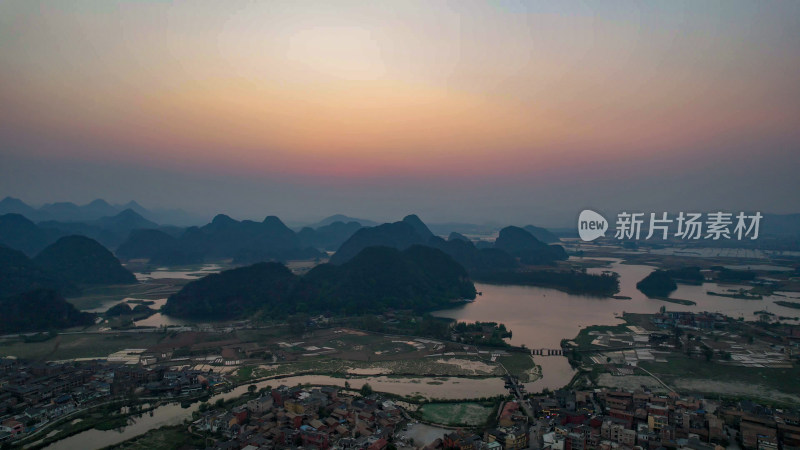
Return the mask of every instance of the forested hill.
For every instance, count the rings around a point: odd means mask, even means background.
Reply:
[[[34,258],[34,262],[44,269],[64,280],[77,284],[123,284],[136,283],[136,277],[121,265],[119,261],[110,251],[94,240],[84,236],[74,235],[64,237],[46,248]]]
[[[164,312],[172,316],[222,320],[250,317],[256,314],[284,316],[300,312],[315,314],[320,313],[357,314],[369,312],[377,313],[390,309],[408,309],[420,312],[449,306],[455,300],[476,297],[475,289],[464,268],[440,250],[421,246],[414,246],[402,251],[387,247],[367,247],[345,264],[337,266],[329,264],[319,265],[302,277],[296,276],[279,263],[262,263],[222,272],[190,283],[168,299]]]
[[[47,289],[39,289],[8,297],[0,297],[0,308],[3,312],[0,316],[0,333],[10,333],[40,331],[46,331],[77,326],[88,326],[94,324],[94,315],[78,311],[73,305],[69,303],[56,291]]]

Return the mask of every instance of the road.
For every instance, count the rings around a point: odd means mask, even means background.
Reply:
[[[505,371],[507,380],[512,384],[513,390],[515,396],[518,402],[522,407],[527,415],[531,418],[535,417],[532,409],[529,403],[525,400],[524,396],[519,388],[519,383],[517,383],[516,378],[512,376],[502,363],[498,362],[500,366]]]

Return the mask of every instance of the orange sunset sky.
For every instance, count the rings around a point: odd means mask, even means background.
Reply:
[[[583,207],[612,210],[748,209],[782,213],[800,212],[800,2],[443,2],[328,2],[3,1],[0,12],[0,197],[10,195],[34,204],[56,201],[87,202],[99,196],[115,203],[135,199],[146,206],[178,207],[209,216],[222,211],[240,218],[275,214],[293,220],[312,219],[339,212],[387,221],[414,211],[431,220],[530,222],[551,226],[568,225]]]

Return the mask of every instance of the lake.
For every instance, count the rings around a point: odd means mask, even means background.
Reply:
[[[699,285],[678,284],[678,288],[670,297],[695,301],[696,305],[682,305],[648,298],[635,288],[636,284],[656,268],[651,266],[622,264],[619,259],[607,258],[611,267],[588,269],[592,273],[599,273],[605,270],[612,270],[620,275],[620,296],[631,296],[630,300],[592,297],[570,294],[553,289],[525,286],[492,285],[476,283],[476,289],[483,294],[473,302],[454,309],[438,311],[433,315],[464,321],[490,321],[503,323],[512,330],[513,336],[510,342],[515,345],[525,345],[529,348],[560,348],[560,340],[574,338],[581,328],[592,325],[612,325],[620,323],[622,312],[643,313],[656,313],[663,305],[669,310],[720,312],[735,318],[742,317],[751,321],[754,317],[753,312],[765,309],[777,315],[793,317],[800,316],[800,311],[776,305],[773,301],[787,298],[778,296],[768,296],[761,300],[747,300],[708,295],[706,291],[723,292],[729,289],[739,289],[747,286],[710,283]],[[543,378],[527,385],[528,390],[535,393],[545,387],[551,389],[561,387],[568,383],[574,374],[565,357],[544,357],[536,356],[536,360],[543,368]]]

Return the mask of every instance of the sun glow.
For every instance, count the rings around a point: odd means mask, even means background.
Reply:
[[[299,31],[288,39],[288,45],[285,52],[286,61],[290,64],[297,64],[325,76],[347,80],[374,80],[383,77],[388,73],[382,58],[380,45],[369,30],[355,27],[317,27]]]

